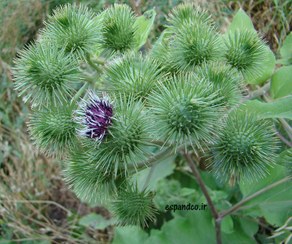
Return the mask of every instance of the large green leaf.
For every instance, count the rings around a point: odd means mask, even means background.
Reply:
[[[237,29],[244,29],[248,30],[255,31],[253,24],[250,18],[245,12],[245,11],[240,8],[236,14],[233,18],[231,23],[228,28],[228,31],[234,31]]]
[[[262,60],[258,65],[262,67],[261,72],[260,72],[258,77],[254,78],[247,79],[246,82],[249,84],[261,84],[268,80],[271,76],[273,74],[276,62],[275,56],[274,54],[269,47],[270,46],[265,45],[265,49],[262,55]]]
[[[228,234],[233,232],[234,230],[234,225],[233,220],[231,216],[227,216],[222,220],[221,224],[221,228],[222,232],[223,232]]]
[[[211,216],[209,211],[191,211],[185,213],[185,216],[175,215],[173,219],[165,223],[160,230],[151,229],[150,236],[145,236],[146,233],[137,227],[133,228],[125,227],[116,229],[114,240],[113,244],[121,244],[125,243],[130,244],[142,243],[149,244],[155,244],[166,243],[170,244],[187,243],[216,243],[215,238],[215,230],[213,225]],[[234,228],[233,232],[228,234],[223,232],[222,235],[223,243],[227,244],[240,243],[256,243],[253,237],[254,232],[249,232],[253,235],[251,235],[242,227],[242,223],[236,219],[234,222]]]
[[[282,184],[275,187],[251,200],[245,204],[243,212],[244,214],[248,214],[254,216],[260,217],[264,216],[268,222],[274,225],[280,226],[284,224],[288,217],[292,215],[292,180]],[[287,172],[286,168],[280,165],[278,165],[272,168],[269,175],[255,183],[245,184],[241,183],[240,188],[244,198],[264,188],[277,181],[282,179],[287,176]]]
[[[288,95],[292,95],[292,65],[288,66],[281,67],[272,77],[271,84],[271,94],[273,98],[278,98],[283,97]]]
[[[151,190],[155,190],[157,185],[157,183],[159,180],[164,178],[172,173],[175,167],[174,160],[175,156],[171,156],[167,158],[163,160],[162,160],[153,167],[155,167],[153,172],[150,177],[149,183],[147,187],[147,189]],[[140,171],[133,175],[132,180],[133,183],[137,183],[137,185],[139,189],[143,189],[144,185],[145,182],[149,174],[151,168],[150,167]]]
[[[286,38],[283,44],[283,45],[280,50],[281,58],[280,63],[285,64],[283,65],[288,65],[292,64],[292,32],[290,32],[290,33]]]
[[[247,101],[247,102],[241,105],[242,109],[252,113],[255,113],[260,118],[281,118],[292,119],[292,95],[281,98],[280,98],[272,102],[267,103],[256,100]]]
[[[128,244],[145,243],[148,237],[147,233],[145,232],[140,228],[136,226],[127,226],[123,227],[119,227],[115,228],[115,234],[114,239],[112,243],[115,244]]]
[[[137,49],[141,48],[146,42],[152,27],[155,19],[156,13],[154,9],[146,11],[142,16],[141,16],[137,18],[134,25],[136,29],[135,40]]]

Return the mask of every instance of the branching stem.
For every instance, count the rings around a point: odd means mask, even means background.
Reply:
[[[205,197],[211,210],[212,215],[215,220],[216,242],[217,244],[221,244],[222,243],[221,234],[221,222],[224,217],[237,211],[246,203],[251,200],[279,185],[289,181],[292,178],[288,176],[282,179],[273,183],[273,184],[269,185],[262,189],[243,199],[239,202],[233,206],[231,208],[220,213],[216,210],[215,206],[209,194],[206,186],[202,178],[201,177],[198,169],[197,166],[191,157],[189,153],[185,152],[183,154],[191,169],[193,174],[195,177]]]
[[[88,57],[87,55],[86,60],[90,66],[94,69],[99,73],[102,73],[102,69],[91,60],[89,56]]]
[[[209,194],[206,186],[203,180],[200,175],[199,171],[196,164],[195,163],[192,159],[190,155],[185,151],[183,154],[187,161],[192,171],[192,172],[196,179],[207,201],[210,208],[211,212],[212,215],[215,220],[216,241],[217,244],[221,244],[222,243],[221,236],[221,220],[213,202]]]
[[[270,82],[268,82],[268,83],[258,89],[251,92],[245,99],[251,100],[264,95],[269,91],[270,87]]]
[[[246,203],[251,200],[264,193],[275,187],[288,181],[291,180],[291,177],[286,177],[282,179],[273,183],[258,191],[247,197],[243,199],[239,202],[229,209],[219,214],[219,218],[221,219],[228,215],[237,211]]]

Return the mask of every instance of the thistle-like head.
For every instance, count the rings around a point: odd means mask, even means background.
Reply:
[[[222,98],[221,102],[226,106],[229,107],[238,103],[240,99],[241,95],[241,80],[239,72],[226,63],[222,62],[214,61],[216,62],[211,62],[205,63],[201,66],[197,68],[195,72],[199,78],[210,84],[210,88],[213,92],[217,92],[218,97]]]
[[[60,7],[55,10],[52,16],[49,16],[48,22],[46,24],[46,28],[42,32],[41,39],[48,39],[53,42],[59,47],[63,47],[67,53],[74,54],[75,57],[84,59],[87,55],[96,52],[100,46],[99,41],[101,37],[101,28],[100,19],[91,11],[87,7],[83,5],[69,4]]]
[[[141,191],[135,186],[126,186],[126,188],[119,191],[117,198],[113,201],[112,206],[113,213],[117,219],[119,225],[135,225],[146,226],[149,221],[153,222],[155,219],[155,215],[157,211],[154,207],[153,200],[154,195],[146,190]]]
[[[115,176],[112,169],[105,170],[96,167],[96,163],[91,159],[91,155],[93,151],[88,148],[84,147],[80,147],[78,150],[72,151],[66,163],[66,166],[63,172],[63,174],[68,185],[81,200],[92,203],[107,203],[115,193],[116,189],[117,182],[120,176],[121,175]]]
[[[106,95],[100,98],[92,91],[88,91],[88,98],[83,100],[79,105],[79,109],[75,112],[76,116],[76,121],[78,121],[81,126],[81,129],[79,129],[79,134],[83,137],[89,138],[94,140],[100,143],[108,133],[108,129],[112,124],[113,112],[113,108],[111,103]]]
[[[144,107],[141,101],[136,101],[132,98],[120,96],[115,98],[114,104],[115,112],[113,122],[108,131],[108,135],[98,147],[98,150],[94,150],[92,160],[96,162],[96,168],[105,171],[114,169],[115,173],[122,172],[126,175],[129,167],[135,166],[137,162],[145,161],[147,153],[147,142],[149,142],[149,123],[147,123],[148,116],[144,109]]]
[[[193,74],[185,74],[171,78],[160,86],[158,90],[153,92],[149,97],[149,102],[151,113],[151,119],[153,127],[152,131],[158,138],[167,142],[168,143],[173,143],[177,146],[187,143],[193,145],[200,146],[202,142],[210,143],[210,142],[214,141],[215,127],[214,125],[216,124],[220,115],[220,99],[216,98],[216,94],[209,91],[209,85],[201,81]]]
[[[129,6],[120,4],[115,4],[108,8],[102,15],[103,19],[102,26],[102,40],[101,44],[107,51],[112,52],[120,52],[122,53],[132,48],[135,44],[135,36],[136,28],[134,24],[135,22],[135,17],[133,12]]]
[[[226,62],[236,69],[240,71],[245,79],[250,79],[258,77],[262,73],[262,68],[259,64],[266,58],[265,48],[265,44],[260,38],[255,31],[243,30],[236,30],[228,33],[224,40],[225,50],[225,55]]]
[[[143,99],[148,96],[151,91],[157,84],[162,75],[161,74],[161,70],[156,61],[148,57],[144,57],[141,55],[137,55],[132,53],[123,56],[122,58],[118,58],[114,61],[110,63],[106,70],[104,79],[109,83],[110,89],[116,92],[123,92],[128,96],[132,96],[138,99]]]
[[[211,165],[212,169],[220,180],[224,181],[228,181],[232,176],[235,180],[252,181],[259,178],[263,178],[267,174],[269,167],[271,167],[275,161],[275,152],[277,149],[277,141],[270,121],[264,120],[258,120],[256,116],[252,114],[248,114],[239,110],[237,111],[232,111],[224,121],[225,126],[221,133],[219,133],[219,138],[212,149],[213,162]]]
[[[40,149],[41,152],[46,154],[50,156],[57,156],[63,159],[67,154],[67,152],[72,150],[75,148],[77,139],[75,131],[77,126],[72,117],[73,110],[72,106],[60,106],[43,109],[39,111],[34,111],[30,119],[29,125],[29,129],[31,136],[34,141],[36,146]]]
[[[196,6],[193,4],[188,3],[184,3],[179,5],[173,9],[173,10],[169,16],[168,21],[170,25],[177,29],[178,29],[184,24],[182,23],[191,22],[196,22],[200,24],[208,24],[212,26],[213,22],[209,14],[204,10],[200,9],[200,7]]]
[[[32,45],[20,52],[19,58],[15,60],[16,64],[14,70],[13,68],[15,79],[15,88],[19,93],[19,95],[24,95],[24,101],[30,100],[33,107],[56,105],[65,104],[67,100],[71,97],[74,90],[74,84],[80,81],[80,73],[78,69],[78,63],[71,57],[66,54],[64,49],[58,49],[51,43],[37,43]]]

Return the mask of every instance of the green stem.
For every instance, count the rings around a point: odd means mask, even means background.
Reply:
[[[87,88],[89,84],[90,83],[84,83],[83,85],[79,90],[74,96],[71,100],[71,104],[72,104],[78,100],[82,95]]]
[[[210,208],[211,212],[212,215],[215,220],[216,244],[220,244],[222,243],[221,234],[221,220],[219,217],[218,211],[217,211],[213,202],[209,194],[206,186],[202,178],[201,177],[197,166],[193,160],[190,155],[186,150],[183,154],[191,169],[194,176],[195,176],[196,180],[202,191],[207,201]]]
[[[282,179],[273,183],[274,184],[269,185],[266,187],[245,198],[239,202],[229,209],[219,214],[219,218],[222,219],[226,216],[239,210],[244,204],[262,194],[277,186],[286,182],[292,179],[290,178],[292,177],[286,177]]]
[[[290,140],[291,142],[292,140],[292,129],[288,123],[285,119],[279,118],[279,122],[280,121],[288,136]]]
[[[98,63],[100,65],[105,65],[105,60],[99,58],[96,58],[95,60],[94,58],[94,62]]]
[[[98,66],[90,59],[89,54],[86,58],[87,61],[89,65],[99,73],[102,73],[102,69]]]
[[[268,83],[258,89],[251,92],[246,98],[246,99],[251,100],[249,99],[254,99],[256,98],[264,95],[269,91],[270,87],[270,82],[268,82]]]

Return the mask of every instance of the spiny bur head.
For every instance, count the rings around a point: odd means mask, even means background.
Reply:
[[[209,14],[204,10],[200,9],[200,7],[196,6],[193,4],[188,3],[184,3],[179,5],[173,9],[173,10],[169,16],[168,20],[169,24],[175,28],[175,29],[179,29],[185,22],[196,22],[200,24],[213,24],[213,22]]]
[[[190,71],[194,67],[200,65],[204,62],[216,59],[220,53],[219,50],[220,48],[218,36],[213,27],[208,25],[195,22],[186,22],[178,29],[177,29],[173,40],[170,44],[170,56],[171,60],[170,61],[176,69]]]
[[[96,95],[94,91],[89,91],[88,94],[87,99],[83,99],[83,100],[79,105],[79,109],[75,111],[75,118],[76,122],[80,125],[78,132],[81,137],[89,138],[99,143],[104,139],[108,132],[108,127],[112,125],[113,112],[113,108],[111,103],[108,97],[104,94],[101,98]]]
[[[44,44],[39,43],[30,46],[30,47],[20,52],[20,56],[16,61],[16,65],[13,70],[15,82],[15,88],[19,93],[19,95],[24,95],[24,101],[30,100],[32,104],[32,107],[36,107],[50,105],[57,105],[64,104],[72,95],[74,83],[78,82],[80,78],[80,74],[78,68],[78,64],[70,57],[66,55],[63,49],[58,50],[53,46],[48,43]]]
[[[264,50],[265,46],[264,42],[260,39],[256,32],[252,31],[244,30],[237,30],[235,31],[229,32],[227,36],[224,40],[225,48],[225,58],[227,62],[233,67],[237,69],[241,72],[245,79],[252,79],[257,77],[262,73],[260,63],[266,58]]]
[[[98,44],[101,37],[101,25],[98,18],[94,16],[94,13],[89,10],[86,6],[73,4],[67,4],[56,9],[46,24],[46,28],[42,32],[42,38],[44,39],[48,38],[56,43],[58,47],[64,47],[66,52],[66,53],[70,53],[75,54],[76,57],[81,58],[85,58],[85,56],[96,51],[99,47]]]
[[[40,150],[42,152],[48,155],[62,157],[66,156],[68,150],[72,150],[76,144],[76,137],[75,132],[76,128],[76,124],[73,120],[72,115],[72,107],[66,106],[62,106],[58,107],[52,107],[49,109],[43,109],[39,111],[34,111],[30,119],[29,126],[30,133],[35,144]]]
[[[216,94],[209,91],[209,86],[197,79],[197,77],[191,74],[177,76],[169,80],[162,85],[159,90],[152,93],[149,98],[149,102],[151,111],[151,119],[153,127],[152,131],[154,135],[167,142],[176,144],[178,147],[184,143],[189,143],[193,145],[200,146],[201,142],[209,143],[213,141],[213,136],[216,130],[214,125],[218,126],[217,121],[221,111]]]
[[[114,113],[112,119],[112,124],[107,129],[107,136],[98,144],[96,149],[91,143],[92,138],[88,138],[85,142],[86,145],[91,145],[92,155],[92,159],[96,164],[96,168],[103,171],[107,171],[114,168],[115,174],[122,170],[126,175],[128,166],[144,160],[146,159],[146,149],[145,145],[148,140],[149,142],[147,116],[143,109],[145,109],[140,101],[135,101],[131,98],[127,98],[122,95],[118,96],[112,104]]]
[[[102,32],[103,32],[102,45],[105,49],[111,52],[124,52],[130,49],[134,46],[135,42],[135,36],[136,28],[134,24],[135,22],[135,17],[133,12],[130,7],[126,5],[115,4],[110,7],[103,13],[103,17]]]
[[[157,211],[154,207],[153,200],[153,194],[145,190],[142,191],[138,190],[137,186],[129,186],[124,189],[121,189],[118,193],[117,198],[113,201],[112,206],[112,210],[115,217],[117,218],[118,224],[123,225],[139,225],[143,227],[148,225],[149,221],[153,222],[155,219],[155,215]]]
[[[213,159],[212,168],[217,177],[222,181],[228,181],[231,177],[236,180],[249,181],[254,181],[255,179],[262,178],[266,175],[270,166],[272,166],[275,161],[275,152],[277,148],[276,139],[273,130],[271,121],[263,120],[257,120],[257,116],[240,111],[232,111],[225,120],[225,127],[220,134],[218,140],[212,149]]]
[[[142,55],[129,54],[125,56],[117,59],[108,66],[106,70],[105,80],[109,83],[110,89],[117,92],[123,92],[130,96],[134,96],[139,99],[140,98],[145,98],[156,85],[158,81],[161,77],[160,69],[157,63],[152,59],[148,57],[142,57]]]
[[[79,198],[83,201],[91,203],[107,203],[111,197],[115,194],[116,188],[116,182],[119,177],[115,177],[112,170],[105,171],[96,168],[96,164],[91,159],[91,151],[86,148],[81,147],[79,150],[72,152],[69,158],[66,163],[66,166],[63,172],[63,174],[67,183],[74,192],[78,198]]]
[[[216,62],[211,62],[205,63],[201,66],[197,68],[195,72],[198,76],[198,77],[206,82],[211,83],[210,88],[213,92],[217,92],[218,97],[221,97],[222,99],[220,102],[225,106],[229,107],[238,103],[240,99],[241,95],[241,91],[240,89],[242,85],[241,83],[240,74],[234,69],[229,65],[222,62],[214,61]]]

